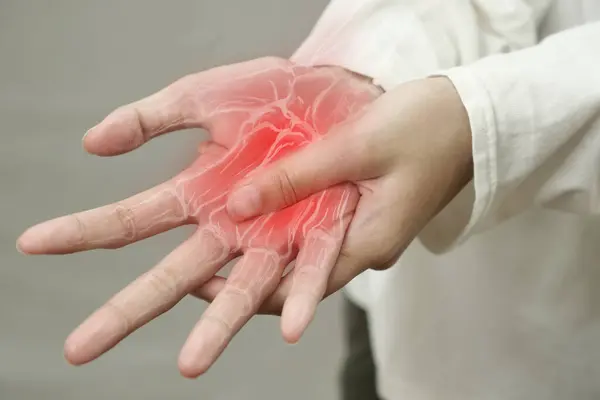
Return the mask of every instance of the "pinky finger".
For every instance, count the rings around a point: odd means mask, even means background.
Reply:
[[[211,303],[223,289],[226,285],[227,279],[223,277],[215,275],[209,280],[201,286],[193,290],[190,294],[195,297],[206,302]]]

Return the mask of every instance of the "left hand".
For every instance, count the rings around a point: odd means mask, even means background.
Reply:
[[[385,269],[394,264],[404,250],[432,218],[454,198],[472,177],[471,134],[467,113],[451,81],[443,76],[406,83],[383,95],[367,106],[359,116],[335,127],[327,136],[238,183],[231,193],[228,202],[228,211],[234,220],[241,221],[247,218],[285,208],[314,193],[342,182],[352,182],[358,186],[361,195],[338,258],[329,278],[326,296],[342,288],[360,273],[368,269]],[[261,313],[282,314],[282,325],[286,324],[290,314],[286,312],[293,281],[285,278],[274,294],[262,305]],[[224,286],[223,278],[215,277],[195,293],[210,302]]]
[[[249,174],[327,133],[334,125],[350,117],[376,98],[382,92],[366,79],[337,67],[314,68],[295,65],[287,60],[269,57],[217,68],[187,76],[148,98],[117,109],[90,131],[83,141],[88,152],[104,156],[121,154],[135,149],[153,137],[182,128],[203,127],[209,131],[212,141],[204,145],[197,160],[175,177],[149,190],[117,203],[44,222],[27,230],[18,240],[20,251],[31,254],[62,254],[99,248],[118,248],[185,224],[195,224],[199,227],[190,237],[156,266],[114,296],[71,334],[65,345],[66,358],[75,365],[89,362],[114,346],[129,334],[168,310],[183,298],[213,277],[229,260],[241,256],[217,296],[194,328],[181,352],[178,365],[185,376],[195,377],[208,369],[235,335],[279,284],[287,264],[296,259],[294,269],[285,277],[296,276],[294,289],[301,301],[291,303],[291,323],[283,329],[287,341],[296,341],[309,323],[325,290],[329,272],[335,261],[358,198],[358,191],[350,184],[337,185],[279,212],[238,223],[231,220],[226,211],[227,195],[235,183]]]

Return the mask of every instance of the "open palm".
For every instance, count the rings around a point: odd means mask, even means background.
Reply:
[[[352,184],[340,184],[313,195],[285,209],[240,223],[229,218],[226,205],[230,189],[263,167],[321,137],[337,124],[356,114],[381,93],[371,84],[339,68],[312,68],[296,66],[285,60],[265,58],[218,68],[185,77],[152,96],[116,110],[90,131],[83,142],[87,150],[102,156],[116,155],[133,150],[157,135],[185,128],[202,127],[209,131],[212,140],[201,146],[201,154],[190,166],[169,181],[120,202],[48,221],[30,228],[19,238],[18,245],[23,252],[33,254],[62,254],[99,248],[118,248],[185,224],[195,224],[199,227],[190,237],[157,265],[117,294],[85,321],[67,340],[66,354],[71,363],[80,364],[93,360],[138,328],[171,308],[185,296],[199,289],[230,261],[240,256],[224,286],[192,331],[180,354],[180,369],[185,376],[197,376],[210,367],[233,337],[284,279],[291,280],[282,329],[287,340],[296,341],[309,323],[325,291],[329,274],[337,258],[347,228],[358,200],[358,192]],[[294,269],[284,277],[284,268],[295,259]],[[273,185],[287,185],[274,180]]]

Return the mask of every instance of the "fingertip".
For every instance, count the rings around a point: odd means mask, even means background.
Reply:
[[[195,379],[207,372],[210,367],[210,364],[201,363],[201,361],[197,360],[193,355],[183,352],[182,353],[179,358],[178,363],[178,368],[181,375],[185,378],[191,379]]]
[[[83,142],[83,149],[88,153],[96,156],[103,157],[118,156],[127,153],[141,146],[138,144],[134,144],[130,141],[119,138],[116,135],[110,134],[100,135],[86,136]]]
[[[102,140],[102,135],[101,130],[104,120],[86,131],[82,138],[82,146],[87,153],[98,155],[102,155],[103,151]]]
[[[65,359],[70,365],[77,366],[84,364],[89,361],[86,357],[83,357],[83,353],[81,352],[76,340],[75,341],[72,334],[65,342],[63,349],[63,354]]]
[[[16,249],[20,254],[27,255],[29,254],[27,250],[26,249],[26,244],[25,246],[23,245],[21,237],[19,237],[16,242]]]
[[[90,139],[91,135],[89,134],[96,128],[94,127],[90,129],[83,135],[82,140],[82,146],[85,151],[91,154],[95,154],[96,150],[96,146],[93,139]]]
[[[314,308],[307,301],[300,298],[290,298],[285,304],[283,308],[281,320],[281,327],[282,335],[285,341],[290,344],[296,344],[303,335],[314,316]]]
[[[128,109],[123,108],[116,110],[95,126],[89,129],[82,138],[82,143],[83,147],[88,153],[99,156],[113,156],[123,154],[133,150],[141,146],[144,142],[144,136],[141,132],[138,117],[135,113]]]
[[[220,332],[220,326],[213,326],[210,324],[206,325],[205,321],[201,319],[192,332],[184,344],[180,352],[178,362],[178,367],[181,375],[192,380],[207,372],[219,355],[221,349],[215,346],[215,338],[217,338]]]
[[[35,233],[35,227],[30,227],[24,232],[19,236],[16,242],[16,248],[18,252],[24,255],[32,255],[41,253],[39,246],[36,246],[36,240],[34,239]]]
[[[287,344],[294,345],[298,343],[301,337],[301,335],[294,331],[292,331],[282,326],[282,336],[284,340]]]
[[[302,336],[305,330],[305,327],[300,325],[295,321],[290,321],[290,319],[282,316],[281,323],[281,328],[282,336],[284,340],[287,344],[293,345],[298,343]]]
[[[56,250],[56,244],[64,235],[64,226],[62,226],[62,222],[64,222],[64,217],[61,217],[43,222],[28,228],[17,240],[16,245],[17,250],[23,254],[29,255],[52,254],[62,254],[64,253]]]

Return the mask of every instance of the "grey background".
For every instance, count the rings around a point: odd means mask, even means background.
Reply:
[[[103,159],[83,153],[80,140],[83,133],[116,107],[149,94],[185,74],[217,65],[268,55],[288,56],[308,33],[327,2],[287,0],[180,0],[174,1],[0,0],[0,400],[67,399],[334,399],[341,351],[340,336],[339,298],[326,301],[304,339],[297,346],[286,346],[280,336],[278,319],[267,316],[255,320],[239,334],[213,369],[195,382],[179,377],[176,362],[179,349],[205,306],[190,298],[89,366],[77,368],[67,365],[62,356],[63,340],[73,328],[106,299],[169,252],[188,232],[177,230],[117,251],[98,251],[68,256],[24,257],[15,250],[15,238],[30,225],[49,218],[119,200],[168,178],[189,159],[203,134],[192,130],[162,137],[134,153],[112,159]]]

